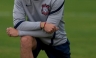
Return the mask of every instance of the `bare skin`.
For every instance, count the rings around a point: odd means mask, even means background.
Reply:
[[[45,22],[41,22],[41,25],[40,23],[41,28],[42,28],[48,33],[52,33],[56,31],[57,29],[58,31],[58,26],[57,28],[54,24],[48,23],[44,24],[46,23]],[[43,25],[45,24],[45,26]]]
[[[21,58],[34,58],[32,51],[33,50],[36,48],[37,43],[35,38],[31,36],[29,36],[25,35],[27,36],[22,36],[20,39],[21,46],[20,48],[21,50],[19,51],[21,51],[20,53],[21,55],[20,54]],[[56,31],[57,30],[59,29],[53,24],[47,23],[46,22],[45,28],[44,26],[45,22],[41,22],[40,25],[41,29],[42,28],[44,27],[44,30],[48,33],[52,33]],[[12,27],[10,27],[6,29],[7,34],[12,37],[18,37],[19,35],[19,34],[18,30]]]
[[[33,50],[36,48],[37,43],[35,39],[36,38],[34,38],[30,36],[23,36],[23,38],[22,36],[20,40],[21,46],[20,48],[21,50],[20,49],[21,53],[19,54],[21,54],[21,58],[34,58],[32,51]]]

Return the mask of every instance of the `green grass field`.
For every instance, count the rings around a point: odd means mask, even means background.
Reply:
[[[66,0],[65,7],[65,14],[64,19],[66,23],[66,26],[65,24],[67,35],[71,43],[71,58],[96,58],[96,0]],[[12,19],[12,12],[14,0],[0,0],[0,58],[20,58],[20,39],[18,38],[12,38],[8,36],[7,36],[6,32],[6,28],[12,26],[13,26]],[[47,58],[45,53],[43,52],[45,51],[41,51],[41,52],[38,57],[39,58]]]

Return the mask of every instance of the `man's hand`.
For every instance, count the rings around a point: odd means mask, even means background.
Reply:
[[[50,23],[46,23],[44,29],[46,32],[51,33],[52,33],[58,30],[58,29],[55,25]]]
[[[46,23],[44,22],[42,22],[41,25],[42,28],[48,33],[52,33],[58,30],[58,26],[57,28],[54,24],[48,23],[44,24]],[[45,26],[43,25],[45,24]],[[43,28],[43,27],[44,27],[45,28]]]
[[[9,36],[16,37],[18,36],[18,30],[14,29],[16,28],[10,27],[6,29],[6,31]]]

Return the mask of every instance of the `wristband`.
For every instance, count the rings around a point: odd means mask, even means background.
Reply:
[[[43,29],[44,28],[45,28],[46,23],[45,21]]]

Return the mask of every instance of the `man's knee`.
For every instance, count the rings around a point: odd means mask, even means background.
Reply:
[[[32,43],[34,38],[30,36],[25,36],[21,37],[21,41],[20,39],[21,43],[21,48],[25,48],[28,49],[32,48],[33,44]]]

